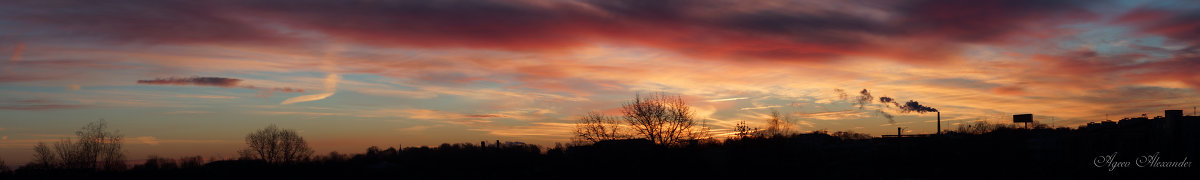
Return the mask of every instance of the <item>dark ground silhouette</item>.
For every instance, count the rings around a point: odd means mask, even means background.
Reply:
[[[1095,123],[1075,129],[1038,127],[1033,129],[1016,128],[1012,126],[979,124],[928,137],[864,138],[859,134],[818,132],[769,137],[751,136],[719,140],[699,140],[665,147],[643,139],[608,140],[586,145],[559,146],[548,148],[516,142],[497,142],[446,144],[437,147],[371,148],[360,154],[346,155],[333,153],[291,163],[269,163],[259,160],[229,160],[198,163],[199,156],[177,162],[159,159],[124,171],[104,171],[88,169],[55,169],[24,167],[2,174],[3,179],[129,179],[320,178],[339,179],[362,178],[416,179],[746,179],[771,178],[794,179],[1198,179],[1200,172],[1191,167],[1137,167],[1138,157],[1158,154],[1159,162],[1193,161],[1200,150],[1200,140],[1195,130],[1200,127],[1200,117],[1185,117],[1131,118],[1116,122]],[[1130,162],[1129,167],[1108,168],[1101,157],[1115,154],[1114,162]]]

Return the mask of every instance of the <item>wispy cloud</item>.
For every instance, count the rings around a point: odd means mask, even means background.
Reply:
[[[73,109],[89,107],[87,104],[81,104],[58,100],[54,100],[41,98],[35,98],[31,99],[3,99],[0,103],[0,110],[25,110],[29,111],[48,110]]]
[[[859,111],[851,110],[845,110],[841,111],[820,112],[810,113],[801,113],[797,112],[791,114],[799,118],[804,118],[820,120],[845,120],[863,118],[868,117],[868,112]]]
[[[206,111],[196,111],[186,110],[184,111],[171,111],[163,113],[165,114],[210,114],[214,112]]]
[[[798,125],[802,125],[810,128],[814,127],[815,123],[814,123],[810,121],[806,121],[802,120],[795,123]]]
[[[86,105],[77,105],[55,104],[35,104],[31,105],[0,105],[0,110],[48,110],[69,109],[73,109],[87,107]]]
[[[418,125],[405,128],[401,128],[395,130],[397,131],[404,132],[416,133],[414,132],[421,132],[430,129],[430,128],[441,127],[446,126],[442,124],[438,124],[436,125]]]
[[[269,97],[275,93],[273,92],[296,93],[302,93],[306,91],[304,89],[288,87],[261,87],[253,85],[241,85],[242,79],[219,77],[186,77],[182,78],[176,77],[169,77],[167,78],[158,78],[151,80],[138,80],[137,84],[158,85],[194,86],[210,86],[226,88],[235,88],[255,89],[260,91],[258,96],[265,97]]]
[[[160,139],[154,136],[141,136],[132,138],[133,141],[138,143],[147,145],[156,146],[162,144],[171,144],[175,143],[186,144],[203,144],[226,143],[236,143],[235,141],[223,140],[208,140],[186,139]]]
[[[256,111],[258,112],[253,112],[259,114],[280,115],[299,115],[318,116],[328,116],[339,115],[338,113],[320,112],[295,111]]]
[[[472,114],[468,115],[465,115],[465,117],[478,118],[494,118],[507,117],[507,116],[496,114]]]
[[[734,97],[736,98],[731,98],[717,99],[707,100],[710,102],[715,102],[732,101],[737,100],[750,99],[747,97]]]
[[[188,77],[182,78],[170,77],[168,78],[158,78],[151,80],[138,80],[137,83],[139,84],[162,85],[184,85],[207,86],[212,86],[228,88],[238,86],[242,80],[240,79],[217,77]]]
[[[150,136],[139,136],[141,137],[136,137],[132,139],[140,143],[151,145],[157,145],[160,143],[156,137]]]
[[[289,98],[280,103],[282,105],[321,100],[329,97],[335,94],[337,90],[337,83],[342,79],[339,75],[335,73],[331,73],[323,81],[325,89],[326,92],[323,93],[306,95]]]
[[[782,107],[784,106],[778,105],[771,105],[769,106],[763,106],[749,107],[739,109],[741,110],[751,110],[766,109],[773,108]]]
[[[472,129],[474,131],[483,131],[493,135],[513,137],[546,136],[564,138],[570,136],[571,129],[574,127],[574,124],[566,123],[534,123],[534,125],[526,126],[491,127]]]

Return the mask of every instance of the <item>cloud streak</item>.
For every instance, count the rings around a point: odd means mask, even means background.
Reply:
[[[289,98],[279,104],[283,105],[321,100],[329,97],[335,94],[337,90],[337,84],[341,79],[340,75],[335,73],[331,73],[323,81],[325,89],[326,92],[323,93],[306,95]]]
[[[717,99],[708,100],[708,102],[717,102],[732,101],[739,100],[750,99],[747,97],[737,97],[733,98],[729,98]]]
[[[39,98],[34,98],[32,99],[22,99],[18,100],[14,99],[7,99],[3,101],[0,101],[0,110],[9,110],[30,111],[53,110],[74,109],[90,107],[90,105],[85,104],[71,103],[59,100],[54,100]]]
[[[173,85],[182,86],[186,85],[203,86],[213,86],[226,88],[235,87],[243,80],[239,79],[218,77],[188,77],[182,78],[170,77],[168,78],[158,78],[151,80],[138,80],[137,82],[138,84],[161,85]]]
[[[158,85],[192,86],[209,86],[225,88],[237,88],[254,89],[259,90],[258,96],[263,97],[271,97],[275,92],[292,93],[302,93],[306,91],[304,89],[287,87],[261,87],[253,85],[243,85],[239,84],[244,80],[234,78],[214,77],[187,77],[183,78],[173,77],[167,78],[158,78],[151,80],[138,80],[137,84]]]

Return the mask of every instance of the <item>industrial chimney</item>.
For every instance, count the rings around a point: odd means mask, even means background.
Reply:
[[[940,112],[941,111],[938,111],[937,114],[937,121],[938,125],[937,126],[937,130],[936,134],[940,135],[942,133],[941,130]]]

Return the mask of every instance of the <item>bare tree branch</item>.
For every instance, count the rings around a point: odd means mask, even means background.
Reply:
[[[679,143],[685,140],[691,140],[700,138],[708,134],[698,125],[696,120],[695,113],[680,96],[671,96],[661,93],[657,93],[643,98],[639,93],[631,102],[625,104],[621,107],[621,111],[624,115],[624,118],[636,134],[658,144],[671,145]]]
[[[246,142],[249,147],[240,152],[243,158],[264,160],[266,162],[275,164],[282,163],[292,163],[306,159],[314,152],[307,144],[302,137],[300,137],[296,131],[288,129],[281,129],[273,124],[265,128],[255,132],[253,132],[246,136]]]

